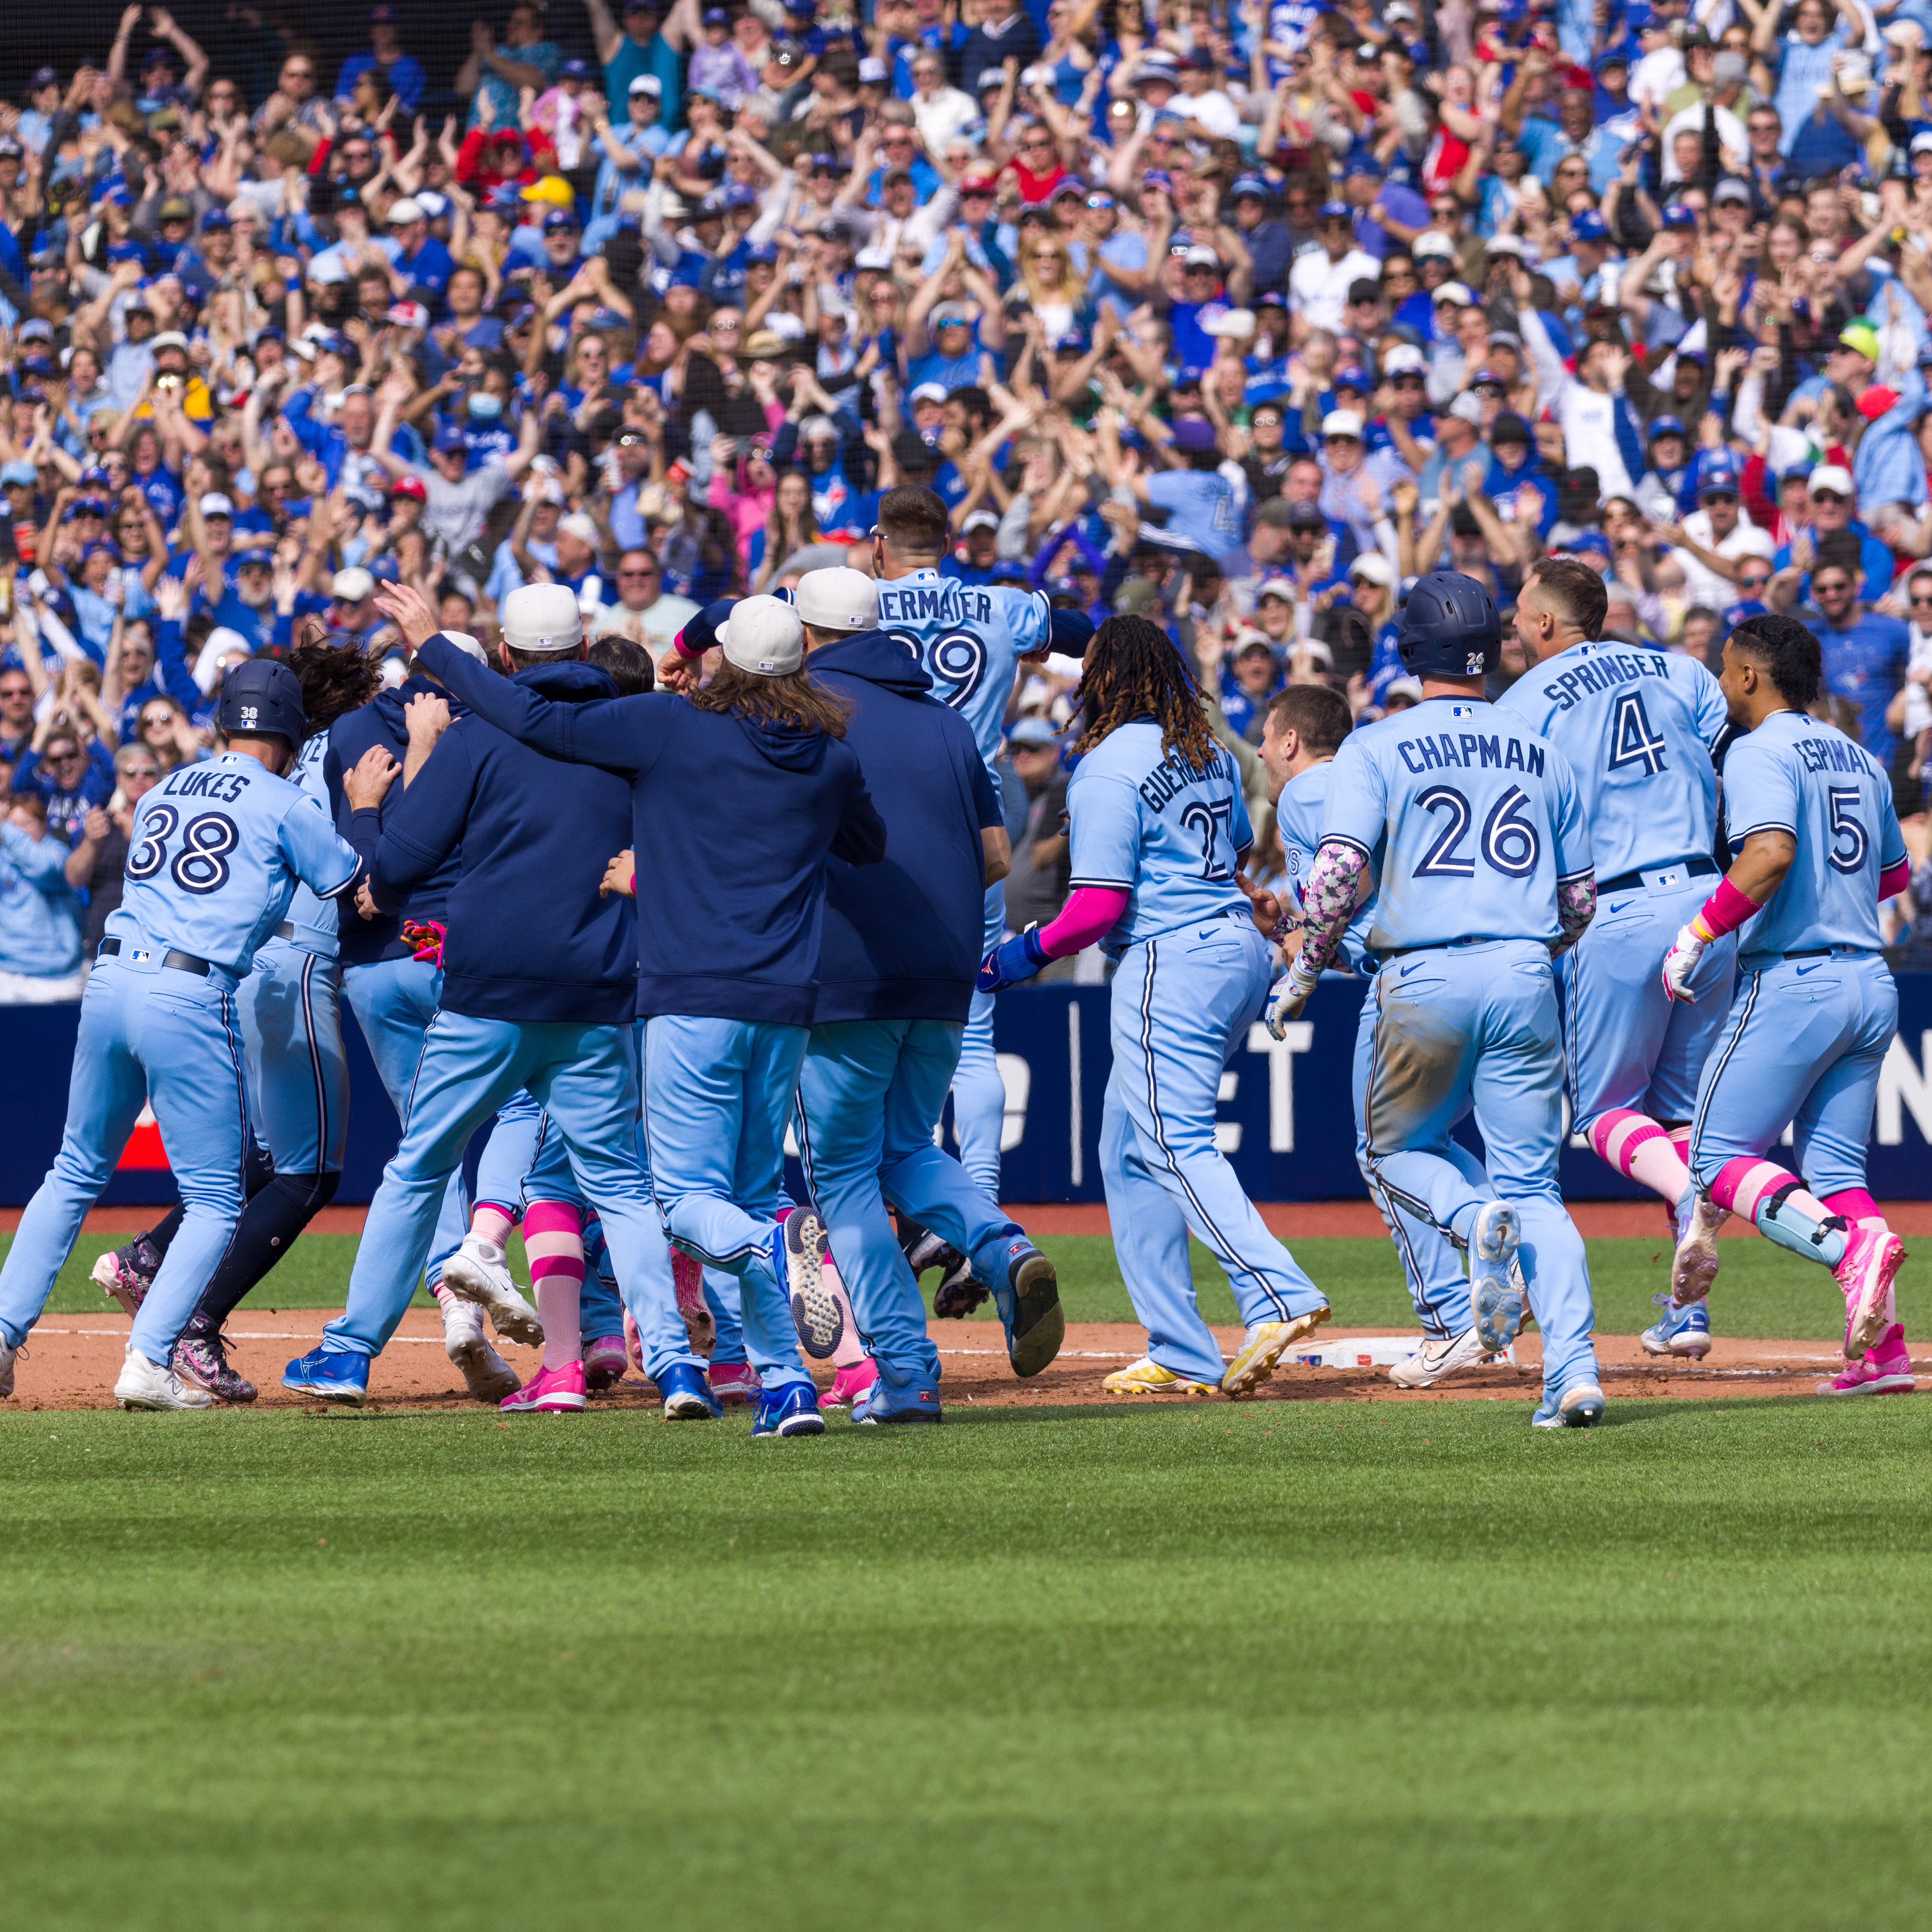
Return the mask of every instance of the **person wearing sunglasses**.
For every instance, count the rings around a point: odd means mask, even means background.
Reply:
[[[1672,556],[1684,572],[1684,593],[1689,604],[1720,610],[1736,602],[1761,600],[1772,574],[1775,547],[1769,534],[1752,524],[1743,514],[1741,498],[1742,480],[1735,458],[1726,452],[1706,452],[1699,473],[1698,509],[1683,518],[1681,526],[1666,524],[1663,534],[1673,545]]]

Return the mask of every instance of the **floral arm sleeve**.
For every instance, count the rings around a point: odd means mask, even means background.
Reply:
[[[1361,883],[1369,862],[1368,855],[1358,844],[1331,838],[1319,845],[1302,890],[1304,940],[1294,971],[1302,980],[1312,982],[1332,961],[1360,900]]]
[[[1562,936],[1552,948],[1552,957],[1561,954],[1575,944],[1593,919],[1597,902],[1597,886],[1593,872],[1558,882],[1558,910]]]

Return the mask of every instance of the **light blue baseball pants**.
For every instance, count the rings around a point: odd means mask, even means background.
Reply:
[[[350,1096],[349,1076],[340,1020],[340,969],[337,962],[284,940],[272,938],[257,951],[251,972],[238,986],[236,1002],[244,1047],[251,1125],[257,1142],[268,1152],[278,1175],[340,1173],[344,1162]]]
[[[1376,1015],[1366,1094],[1367,1157],[1379,1183],[1394,1201],[1466,1245],[1480,1207],[1492,1198],[1509,1201],[1522,1217],[1520,1264],[1544,1344],[1545,1384],[1558,1390],[1598,1378],[1590,1337],[1594,1317],[1583,1241],[1564,1207],[1556,1178],[1563,1132],[1563,1055],[1552,965],[1546,945],[1529,940],[1490,940],[1400,955],[1384,962],[1373,986]],[[1452,1148],[1451,1130],[1472,1108],[1485,1145],[1484,1172],[1473,1176]]]
[[[954,1127],[960,1162],[974,1182],[992,1201],[998,1202],[1001,1192],[1000,1138],[1005,1108],[1004,1085],[998,1070],[994,1043],[995,996],[974,992],[951,1086]],[[986,890],[982,957],[1000,944],[1005,934],[1005,894],[1004,880]]]

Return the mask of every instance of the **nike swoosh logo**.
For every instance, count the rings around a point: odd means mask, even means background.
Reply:
[[[1821,966],[1826,962],[1822,962],[1813,965],[1801,967],[1796,969],[1796,976],[1802,976],[1820,969]]]
[[[1415,970],[1420,970],[1421,962],[1400,970],[1399,977],[1405,979]]]
[[[1625,909],[1632,902],[1624,902],[1620,904],[1614,903],[1609,905],[1606,909],[1610,914],[1614,915]]]

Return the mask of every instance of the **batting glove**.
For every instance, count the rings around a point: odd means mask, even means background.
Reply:
[[[412,958],[414,962],[430,964],[439,968],[442,964],[443,950],[446,938],[446,928],[441,922],[403,921],[400,934],[404,943],[412,947]]]
[[[1662,965],[1661,980],[1670,1000],[1695,1004],[1696,996],[1689,990],[1689,983],[1709,942],[1694,925],[1688,924],[1682,928]]]
[[[1022,933],[1003,942],[987,954],[977,974],[977,991],[990,994],[1034,977],[1048,962],[1048,957],[1039,939],[1037,922],[1028,926]]]
[[[1306,973],[1298,958],[1286,976],[1272,989],[1265,1010],[1265,1022],[1270,1035],[1277,1040],[1285,1040],[1288,1024],[1298,1018],[1318,982],[1319,974]]]

